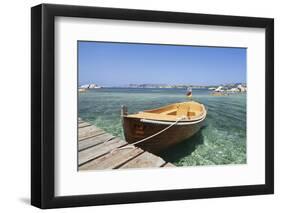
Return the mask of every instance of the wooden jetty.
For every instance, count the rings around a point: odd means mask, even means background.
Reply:
[[[78,167],[79,171],[86,170],[103,170],[108,169],[143,168],[170,167],[174,167],[174,165],[168,162],[165,162],[162,158],[135,146],[130,144],[123,140],[108,133],[89,123],[84,121],[79,118],[78,123]]]

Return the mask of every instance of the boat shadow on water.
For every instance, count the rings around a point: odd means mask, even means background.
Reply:
[[[175,162],[180,161],[178,160],[189,155],[193,152],[195,151],[198,146],[199,145],[204,143],[204,138],[202,134],[202,130],[207,127],[206,126],[205,124],[197,133],[190,138],[185,140],[178,144],[158,154],[161,157],[165,160],[172,163]]]

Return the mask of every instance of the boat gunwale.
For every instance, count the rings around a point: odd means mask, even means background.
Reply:
[[[205,113],[202,117],[196,120],[185,121],[187,120],[180,121],[176,123],[175,122],[177,121],[166,121],[150,119],[145,119],[137,118],[140,119],[140,122],[153,124],[157,124],[168,125],[175,124],[173,125],[178,126],[191,125],[199,123],[205,120],[207,113]],[[127,117],[130,118],[132,117]]]
[[[140,112],[133,114],[127,115],[123,115],[123,117],[137,119],[148,120],[152,121],[167,122],[167,123],[169,122],[171,123],[176,122],[179,117],[173,116],[175,118],[168,120],[170,119],[159,119],[145,118],[141,118],[141,116],[138,117],[139,114],[141,113],[145,113],[158,114],[150,111],[157,110],[165,108],[179,104],[183,103],[181,102],[178,103],[170,104],[165,106],[149,110],[140,111]],[[188,123],[195,122],[197,121],[205,118],[207,114],[207,110],[203,104],[194,101],[190,101],[202,106],[203,107],[202,111],[199,115],[194,118],[192,118],[188,120],[184,120],[177,122],[180,123],[184,123],[182,122]],[[189,117],[187,116],[186,116],[187,118]]]

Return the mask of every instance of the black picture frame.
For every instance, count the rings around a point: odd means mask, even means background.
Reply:
[[[98,7],[74,6],[46,4],[42,4],[31,8],[31,204],[43,209],[50,208],[69,207],[127,203],[162,201],[204,198],[211,198],[233,196],[240,196],[266,194],[270,194],[274,193],[274,20],[270,18],[264,18],[233,16],[200,14],[157,11],[106,8]],[[230,26],[258,28],[264,28],[266,33],[265,64],[266,106],[265,165],[265,184],[259,185],[233,186],[206,188],[153,191],[122,193],[63,196],[57,197],[54,195],[55,183],[54,157],[55,109],[54,61],[55,57],[54,50],[54,21],[57,16],[110,19],[153,22]]]

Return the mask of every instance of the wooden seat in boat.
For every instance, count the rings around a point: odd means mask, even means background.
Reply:
[[[160,113],[158,114],[171,115],[176,115],[176,113],[177,109],[170,109],[172,110],[168,110]]]
[[[196,116],[197,113],[196,112],[188,111],[187,114],[188,117]]]
[[[127,116],[130,117],[131,117],[143,119],[157,120],[168,121],[174,121],[176,120],[178,116],[172,115],[159,114],[147,112],[140,112],[140,113],[129,115]]]

